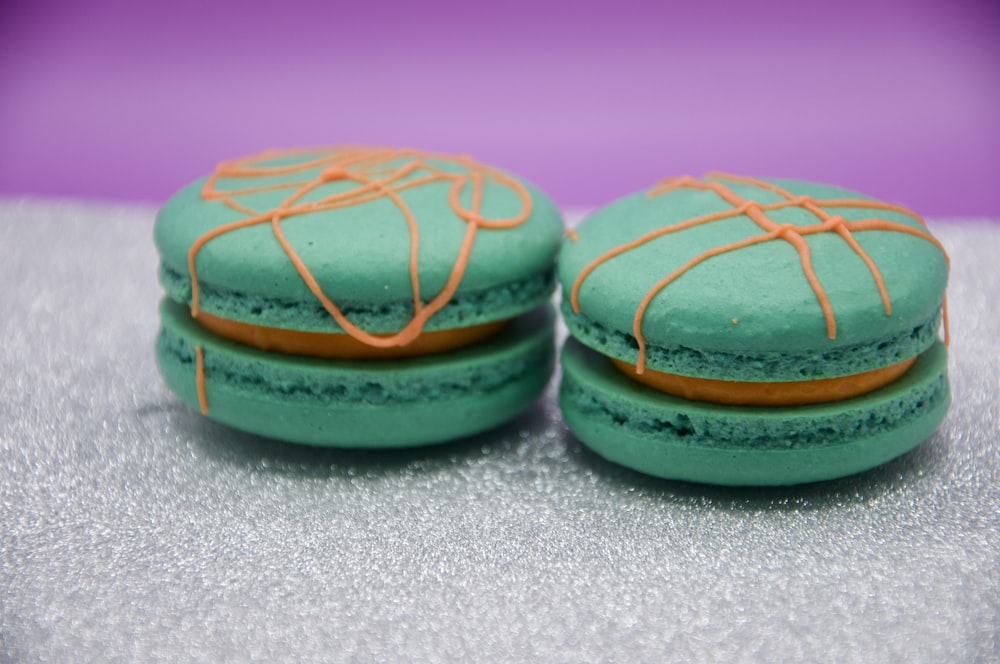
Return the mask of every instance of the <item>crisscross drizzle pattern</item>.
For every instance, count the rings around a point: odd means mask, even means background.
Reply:
[[[579,291],[586,278],[605,262],[664,236],[694,227],[744,215],[753,220],[763,233],[704,251],[655,283],[647,292],[637,308],[633,321],[633,332],[638,344],[637,374],[644,373],[646,358],[646,341],[642,331],[643,318],[653,299],[677,278],[706,260],[747,247],[777,240],[785,241],[797,250],[804,276],[815,294],[824,318],[828,337],[835,340],[837,334],[835,314],[824,288],[813,267],[811,251],[804,237],[820,233],[835,233],[855,252],[868,268],[882,301],[886,315],[891,315],[892,303],[879,267],[857,242],[854,233],[874,230],[904,233],[921,238],[937,247],[948,262],[948,257],[940,242],[926,231],[926,224],[920,216],[903,207],[862,199],[818,199],[796,195],[774,184],[758,179],[712,172],[703,181],[687,176],[666,179],[652,188],[646,195],[653,197],[683,188],[712,191],[733,207],[723,211],[705,215],[656,229],[605,252],[588,263],[575,279],[570,296],[570,303],[574,313],[580,314]],[[921,228],[876,217],[849,221],[827,211],[828,207],[841,208],[858,208],[876,211],[891,211],[909,216],[918,222]],[[814,215],[819,223],[801,226],[775,222],[766,212],[800,206]],[[779,195],[784,200],[774,203],[764,204],[739,196],[726,182],[748,184]],[[949,341],[946,304],[944,310],[945,342]]]
[[[222,235],[259,224],[270,224],[275,237],[297,272],[313,294],[347,334],[366,344],[382,348],[407,344],[419,335],[427,321],[450,301],[463,277],[479,229],[510,229],[523,223],[531,213],[531,196],[524,186],[514,178],[464,156],[449,156],[420,151],[383,148],[341,147],[328,149],[274,150],[220,164],[204,184],[201,194],[204,199],[217,201],[247,216],[206,232],[193,243],[188,254],[188,265],[192,283],[192,316],[197,318],[200,309],[197,264],[198,252],[209,242]],[[398,332],[386,335],[371,334],[353,324],[324,292],[307,266],[285,236],[281,225],[295,217],[364,204],[382,198],[389,199],[397,208],[410,235],[409,266],[414,313],[410,321]],[[400,195],[403,191],[436,182],[451,183],[447,196],[450,207],[466,225],[463,240],[448,279],[441,291],[425,302],[421,295],[419,279],[419,223],[413,211]],[[522,204],[517,214],[504,218],[488,218],[481,213],[484,188],[488,182],[512,189]],[[276,208],[262,210],[254,209],[240,199],[264,191],[282,191],[288,194]],[[345,181],[353,182],[355,186],[347,190],[342,189],[317,197],[326,184]],[[246,187],[222,190],[218,188],[220,179],[248,180]],[[291,179],[277,183],[253,185],[253,179],[285,176]],[[301,158],[290,165],[266,165],[271,162],[291,157]],[[440,162],[462,166],[462,172],[441,169]],[[462,194],[471,191],[471,206],[462,204]],[[349,218],[331,219],[331,223],[349,223]]]

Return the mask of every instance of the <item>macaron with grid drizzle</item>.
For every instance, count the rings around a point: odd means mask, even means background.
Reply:
[[[380,448],[442,442],[490,428],[525,409],[545,387],[553,362],[553,313],[548,302],[554,283],[554,259],[562,233],[561,216],[546,195],[516,177],[468,158],[406,149],[350,146],[269,151],[220,164],[216,171],[182,189],[159,211],[154,234],[161,261],[159,275],[167,294],[160,307],[162,327],[157,346],[157,362],[169,387],[184,401],[211,419],[257,434],[310,445]]]
[[[949,403],[945,345],[938,337],[946,312],[947,254],[919,216],[908,209],[836,187],[804,182],[713,174],[704,178],[671,178],[598,211],[569,233],[558,260],[564,315],[572,337],[564,348],[560,401],[568,425],[582,441],[607,458],[647,473],[671,478],[730,485],[791,484],[838,477],[871,468],[904,453],[931,435],[943,419]]]

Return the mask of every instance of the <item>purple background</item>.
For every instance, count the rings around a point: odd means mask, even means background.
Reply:
[[[189,0],[157,3],[105,0],[0,2],[0,193],[162,200],[181,185],[212,169],[217,161],[270,147],[347,142],[403,145],[467,153],[522,174],[552,193],[562,205],[598,205],[669,175],[720,169],[758,175],[790,176],[842,184],[938,216],[1000,215],[1000,3],[991,0],[929,1],[747,2],[448,2],[283,2],[250,0],[225,6]]]

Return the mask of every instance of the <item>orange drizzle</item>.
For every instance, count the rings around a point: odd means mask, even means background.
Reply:
[[[578,243],[579,237],[577,231],[571,228],[565,231],[565,235],[574,243]]]
[[[201,345],[196,345],[195,349],[196,359],[196,380],[197,392],[200,409],[203,415],[208,413],[208,405],[206,389],[205,372],[204,365],[203,350]]]
[[[345,333],[361,344],[380,349],[406,346],[418,338],[428,320],[451,300],[465,273],[478,229],[505,230],[521,225],[531,215],[531,195],[520,182],[496,169],[479,163],[466,156],[450,156],[427,152],[384,148],[340,147],[314,149],[268,150],[252,156],[221,163],[204,184],[200,195],[207,200],[215,200],[246,216],[206,232],[191,245],[187,258],[192,287],[191,316],[197,320],[200,315],[200,290],[197,269],[197,255],[207,243],[227,233],[262,224],[270,224],[274,235],[297,272],[310,290]],[[387,335],[372,334],[351,323],[336,304],[325,294],[308,267],[288,241],[282,229],[283,222],[296,216],[338,209],[370,202],[386,197],[396,206],[405,223],[410,239],[409,270],[414,308],[414,316],[398,333]],[[440,181],[451,183],[447,200],[454,212],[466,225],[464,237],[453,267],[443,288],[426,303],[421,296],[419,280],[419,225],[412,211],[400,195],[402,191]],[[483,190],[487,181],[507,187],[520,199],[521,207],[517,214],[504,218],[486,218],[481,213]],[[222,191],[216,188],[219,178],[247,179],[303,174],[293,181]],[[243,195],[288,190],[288,196],[275,208],[260,211],[238,200]],[[330,194],[316,200],[304,201],[305,196],[330,182],[349,181],[356,183],[355,188]],[[201,347],[196,347],[199,402],[203,413],[208,412]],[[262,162],[302,154],[304,161],[282,166],[262,166]],[[462,166],[466,172],[451,172],[434,165],[431,161],[446,162]],[[465,207],[460,200],[462,192],[471,186],[471,206]],[[318,175],[306,177],[303,173],[322,168]]]
[[[926,224],[920,216],[905,208],[880,202],[857,199],[833,199],[817,200],[807,196],[798,196],[780,187],[758,179],[711,172],[708,177],[717,181],[700,181],[689,176],[665,179],[646,194],[652,197],[683,188],[713,191],[733,208],[698,217],[651,231],[635,239],[606,251],[585,266],[574,281],[570,295],[570,302],[574,313],[580,314],[579,292],[584,280],[599,266],[612,259],[658,238],[694,227],[743,215],[748,216],[765,233],[714,248],[701,253],[659,281],[646,293],[636,311],[633,321],[633,331],[639,351],[634,374],[641,374],[645,371],[646,341],[641,329],[644,316],[653,299],[665,288],[688,270],[710,258],[751,246],[779,239],[786,241],[798,251],[804,275],[815,295],[825,320],[828,338],[836,339],[836,322],[834,312],[825,290],[813,268],[810,248],[804,237],[815,234],[833,232],[843,239],[867,266],[882,300],[886,315],[891,315],[891,300],[878,266],[856,241],[852,232],[875,230],[898,232],[919,237],[931,243],[940,250],[948,263],[948,256],[940,242],[925,231],[900,223],[878,218],[849,221],[840,216],[829,213],[823,207],[844,207],[891,211],[910,216],[926,229]],[[801,206],[816,216],[821,223],[804,226],[776,223],[765,212]],[[777,203],[763,204],[742,197],[721,181],[749,184],[780,195],[786,200]],[[946,300],[943,305],[945,343],[949,340]]]

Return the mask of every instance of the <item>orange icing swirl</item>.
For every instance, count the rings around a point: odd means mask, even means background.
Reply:
[[[531,196],[522,184],[506,174],[465,157],[451,157],[418,151],[377,148],[335,148],[324,151],[310,150],[266,151],[257,155],[220,164],[203,186],[202,198],[216,200],[249,216],[208,231],[195,241],[189,251],[188,262],[192,283],[192,316],[197,319],[200,309],[196,262],[198,254],[205,244],[224,234],[255,225],[270,223],[275,236],[298,273],[313,294],[347,334],[364,343],[380,348],[407,344],[418,336],[429,318],[449,302],[462,279],[479,229],[510,229],[523,223],[531,213]],[[390,198],[406,222],[411,239],[409,268],[415,313],[401,331],[389,336],[371,334],[352,324],[325,293],[283,233],[282,221],[296,216],[341,208],[373,201],[382,197]],[[452,182],[447,199],[455,214],[466,223],[465,237],[446,285],[426,304],[422,301],[419,283],[419,226],[412,211],[399,195],[401,191],[436,181]],[[483,187],[487,180],[510,187],[522,201],[519,213],[509,218],[487,219],[481,213]],[[220,178],[251,178],[293,174],[324,167],[317,177],[284,183],[248,187],[231,191],[220,191],[215,187]],[[239,202],[239,196],[280,189],[293,190],[278,207],[268,210],[254,210]],[[307,202],[300,199],[324,184],[336,180],[348,180],[358,183],[356,188]],[[260,166],[261,162],[296,154],[314,154],[318,152],[328,153],[296,164],[270,167]],[[468,172],[460,173],[445,171],[431,164],[429,160],[448,161],[464,166]],[[473,188],[471,209],[462,205],[458,197],[467,186]],[[419,173],[419,177],[407,180],[407,176]]]

